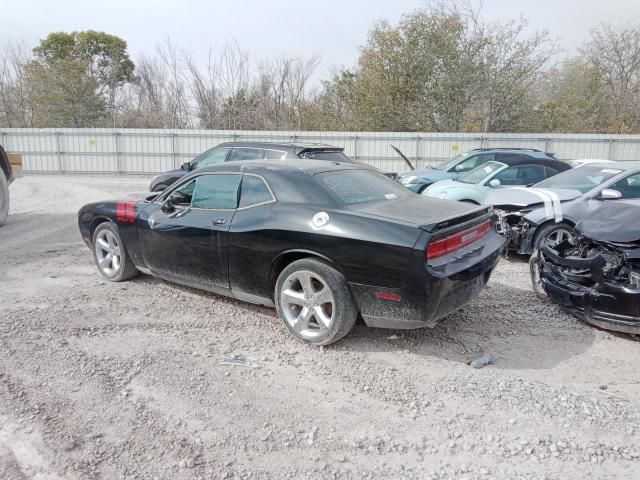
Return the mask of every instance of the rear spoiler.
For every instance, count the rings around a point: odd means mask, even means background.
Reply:
[[[547,155],[549,157],[557,160],[557,159],[554,152],[544,152],[546,156]]]
[[[473,224],[478,223],[478,220],[483,220],[493,215],[493,208],[490,206],[478,206],[475,209],[462,215],[455,215],[442,219],[435,223],[418,226],[419,229],[432,233],[439,232],[445,230],[451,230],[463,228]]]

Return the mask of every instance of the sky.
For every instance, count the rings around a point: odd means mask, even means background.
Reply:
[[[360,46],[365,43],[368,30],[375,22],[385,19],[395,24],[403,14],[424,5],[423,0],[180,0],[18,0],[0,0],[2,24],[0,31],[0,46],[9,41],[24,41],[30,48],[50,32],[94,29],[117,35],[127,41],[131,57],[134,61],[142,54],[152,54],[157,43],[169,39],[192,56],[200,64],[205,65],[210,47],[219,48],[228,40],[236,40],[253,61],[277,57],[308,57],[314,54],[321,55],[322,62],[317,72],[319,78],[327,78],[336,66],[351,66],[356,62]],[[567,53],[574,53],[591,29],[601,22],[623,24],[633,19],[640,23],[640,0],[483,0],[482,15],[488,20],[503,20],[516,19],[522,15],[528,19],[532,30],[548,29]],[[470,0],[477,5],[479,0]]]

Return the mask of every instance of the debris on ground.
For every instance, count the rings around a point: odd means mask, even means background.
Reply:
[[[483,367],[489,364],[495,363],[495,358],[491,353],[483,352],[478,354],[474,355],[468,363],[474,368],[478,369]]]
[[[235,366],[252,367],[257,367],[257,360],[253,357],[241,355],[234,355],[232,356],[226,356],[221,363],[223,365]]]

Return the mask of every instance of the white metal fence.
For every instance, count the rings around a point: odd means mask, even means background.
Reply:
[[[387,171],[406,171],[407,166],[390,147],[395,144],[418,168],[435,163],[461,152],[480,147],[527,147],[555,153],[558,159],[593,158],[619,160],[640,160],[640,135],[552,134],[490,134],[436,133],[360,132],[310,132],[123,129],[0,129],[0,142],[8,152],[22,154],[24,172],[65,173],[104,173],[145,174],[162,172],[176,167],[216,144],[229,141],[318,142],[344,147],[349,156]]]

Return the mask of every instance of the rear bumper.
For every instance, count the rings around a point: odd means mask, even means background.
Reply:
[[[413,329],[427,327],[433,328],[449,314],[462,307],[480,293],[489,279],[503,252],[504,239],[492,230],[486,241],[480,248],[470,249],[468,254],[462,255],[453,262],[456,273],[447,274],[445,269],[442,273],[426,268],[422,287],[407,286],[403,288],[392,289],[360,284],[350,284],[361,314],[368,327],[402,329]]]
[[[561,272],[557,265],[571,267],[573,262],[554,255],[553,264],[543,258],[539,259],[542,286],[550,298],[575,316],[588,323],[605,329],[627,333],[640,334],[640,289],[604,281],[595,283],[591,286],[586,286],[571,280]]]

